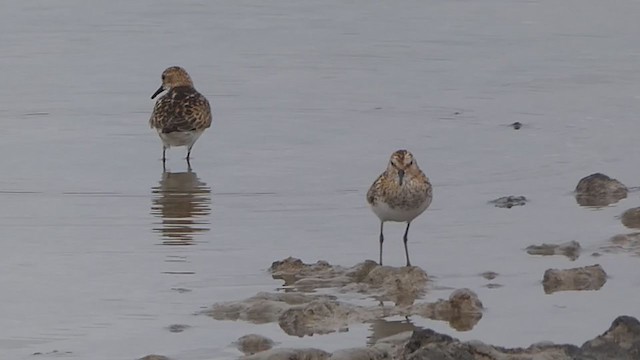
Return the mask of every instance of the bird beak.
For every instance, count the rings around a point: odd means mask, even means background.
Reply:
[[[399,169],[398,171],[399,185],[402,185],[403,184],[403,180],[405,173],[405,171]]]
[[[164,91],[164,87],[162,86],[160,86],[158,90],[151,96],[151,99],[153,99],[159,94]]]

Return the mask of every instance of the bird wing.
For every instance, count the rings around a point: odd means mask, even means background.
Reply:
[[[194,90],[195,91],[172,91],[157,101],[150,122],[151,127],[158,129],[163,133],[193,131],[210,127],[212,119],[210,107],[209,103],[206,98]]]

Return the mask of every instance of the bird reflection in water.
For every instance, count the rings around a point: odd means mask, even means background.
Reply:
[[[162,245],[192,245],[194,241],[194,235],[210,231],[210,223],[208,216],[211,211],[211,189],[206,183],[200,180],[196,174],[190,169],[186,172],[173,172],[164,171],[158,185],[152,188],[153,199],[151,209],[151,214],[162,219],[152,231],[161,234]]]
[[[367,337],[367,345],[374,345],[378,340],[405,332],[410,332],[422,329],[413,324],[407,316],[404,320],[391,320],[379,319],[371,321],[369,328],[371,332],[371,335]]]

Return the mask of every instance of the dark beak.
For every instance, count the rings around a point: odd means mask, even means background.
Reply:
[[[159,86],[161,87],[151,96],[151,99],[153,99],[159,94],[164,91],[164,90],[163,86]]]
[[[402,185],[403,184],[403,180],[405,173],[405,171],[399,169],[398,172],[399,181],[399,185]]]

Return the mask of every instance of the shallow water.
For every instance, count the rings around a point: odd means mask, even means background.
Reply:
[[[410,243],[411,261],[435,277],[435,288],[425,299],[447,298],[453,288],[468,287],[477,292],[488,310],[472,331],[457,333],[445,323],[412,317],[413,325],[501,345],[525,345],[541,340],[580,343],[600,333],[620,314],[640,316],[636,300],[638,258],[624,253],[590,257],[612,235],[629,232],[615,216],[640,203],[637,192],[614,206],[599,209],[579,208],[571,192],[580,178],[598,170],[636,187],[640,170],[635,166],[640,88],[639,3],[627,0],[613,4],[596,1],[414,1],[402,4],[359,2],[200,2],[114,1],[97,4],[57,0],[9,2],[0,13],[0,64],[4,71],[0,111],[5,127],[0,136],[4,172],[0,178],[0,223],[4,239],[0,243],[0,351],[4,358],[23,359],[38,351],[59,358],[128,359],[156,352],[182,359],[234,358],[239,354],[229,343],[250,332],[266,335],[286,346],[314,346],[328,350],[363,345],[380,334],[409,326],[400,319],[351,327],[348,332],[303,338],[287,337],[275,324],[255,325],[239,322],[220,322],[194,313],[219,301],[242,299],[280,286],[265,271],[273,261],[292,255],[311,263],[319,259],[346,266],[377,257],[377,219],[366,207],[364,194],[396,148],[410,148],[435,187],[432,207],[411,225]],[[194,148],[191,173],[186,167],[183,148],[169,151],[168,173],[162,172],[160,142],[147,124],[162,69],[175,63],[185,67],[214,106],[214,124]],[[600,263],[611,277],[600,291],[545,294],[540,283],[545,269],[580,266]],[[561,256],[533,257],[523,250],[527,245],[579,240],[585,251],[574,263]],[[403,265],[402,225],[387,225],[384,262]],[[531,201],[522,207],[501,210],[486,203],[504,195],[525,195]],[[495,270],[500,288],[489,289],[479,272]],[[174,323],[192,326],[176,334],[166,328]],[[516,120],[525,124],[518,132],[507,126]]]

